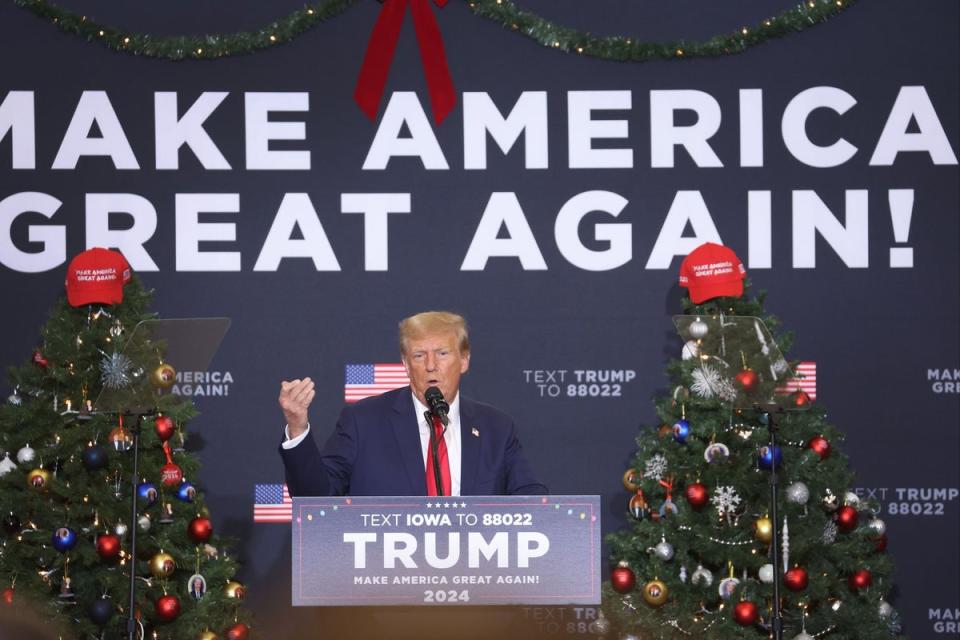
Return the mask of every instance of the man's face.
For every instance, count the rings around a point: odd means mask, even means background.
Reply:
[[[438,386],[448,404],[453,401],[457,392],[461,375],[468,370],[470,354],[459,352],[456,333],[451,331],[432,334],[422,338],[408,340],[402,359],[413,390],[419,401],[425,404],[424,391],[431,386]]]

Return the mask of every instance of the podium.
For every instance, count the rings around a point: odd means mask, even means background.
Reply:
[[[435,607],[489,605],[596,605],[600,603],[600,496],[460,496],[450,497],[410,496],[406,497],[299,497],[292,500],[292,597],[294,606],[420,606]]]

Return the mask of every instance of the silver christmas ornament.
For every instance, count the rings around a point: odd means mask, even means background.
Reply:
[[[16,387],[11,395],[7,399],[8,403],[15,406],[20,406],[22,403],[22,399],[19,394],[19,387]]]
[[[712,585],[713,581],[713,573],[699,564],[697,568],[693,573],[691,577],[691,583],[695,585],[701,585],[708,587]]]
[[[831,520],[825,524],[821,539],[826,544],[833,544],[836,540],[838,529],[836,523]]]
[[[17,466],[10,458],[8,452],[3,459],[4,460],[0,460],[0,478],[13,470],[17,468]]]
[[[860,506],[861,501],[859,497],[856,493],[851,491],[846,491],[844,498],[844,503],[849,506],[858,509]]]
[[[881,519],[877,518],[873,518],[873,519],[869,521],[867,525],[872,531],[875,536],[881,536],[885,534],[886,528],[885,522]]]
[[[150,530],[151,526],[151,518],[147,515],[143,515],[138,518],[137,524],[140,530],[145,532]]]
[[[758,572],[758,576],[761,582],[765,584],[772,584],[774,580],[774,572],[773,565],[768,563],[764,565],[760,568]]]
[[[790,484],[787,488],[786,493],[788,501],[795,504],[804,505],[808,502],[810,495],[808,487],[802,482],[797,482]]]
[[[690,336],[695,339],[700,339],[707,335],[709,331],[708,325],[699,318],[696,318],[688,327],[688,331]]]
[[[121,522],[114,526],[114,532],[116,535],[121,537],[125,535],[128,529],[127,525]]]
[[[685,342],[681,352],[682,360],[689,360],[698,357],[700,349],[699,344],[693,340]]]
[[[674,547],[669,543],[663,540],[654,547],[654,554],[660,559],[664,561],[670,561],[674,556]]]
[[[804,631],[801,632],[801,633],[795,636],[794,636],[793,640],[815,640],[814,637],[808,634]]]
[[[35,450],[31,448],[29,444],[27,444],[17,452],[17,461],[23,464],[31,462],[35,459],[36,455]]]
[[[886,601],[881,599],[878,605],[878,614],[881,618],[886,619],[890,617],[893,612],[893,607]]]
[[[600,610],[597,619],[590,623],[589,630],[591,634],[602,636],[606,635],[611,630],[611,623],[604,615],[602,610]]]

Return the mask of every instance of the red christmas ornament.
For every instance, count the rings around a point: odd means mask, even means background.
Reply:
[[[745,600],[737,603],[734,608],[733,615],[735,621],[742,626],[751,626],[757,621],[759,614],[757,605],[751,601]]]
[[[759,381],[757,374],[753,370],[746,368],[736,374],[735,379],[744,391],[749,393],[755,389]]]
[[[226,630],[226,636],[228,640],[246,640],[249,636],[249,627],[242,623],[238,623]]]
[[[172,456],[168,442],[163,442],[163,449],[167,462],[161,469],[161,479],[164,485],[169,486],[177,486],[181,484],[183,480],[183,473],[181,468],[172,461]]]
[[[5,604],[10,605],[13,603],[15,593],[14,588],[10,587],[3,590],[0,596]]]
[[[801,388],[791,394],[790,399],[791,404],[798,408],[806,407],[810,404],[811,400],[810,396],[804,391]]]
[[[103,559],[112,559],[119,555],[121,548],[120,540],[119,536],[112,534],[102,534],[97,537],[96,548],[98,555]]]
[[[694,510],[699,510],[709,502],[709,492],[706,486],[698,481],[687,486],[685,491],[685,495],[689,503]]]
[[[164,595],[155,601],[155,610],[157,618],[163,622],[169,622],[177,618],[180,613],[181,606],[178,597],[171,595]]]
[[[808,446],[809,448],[818,454],[821,459],[825,459],[830,455],[831,449],[830,443],[822,436],[819,435],[814,437],[809,441]]]
[[[848,578],[848,585],[853,590],[860,590],[869,587],[872,583],[872,575],[868,570],[863,569],[851,574]]]
[[[164,465],[161,469],[161,478],[164,485],[171,486],[177,486],[181,484],[183,480],[183,473],[181,468],[174,463],[171,462]]]
[[[636,586],[636,578],[634,573],[626,564],[621,564],[611,571],[611,585],[614,590],[622,594],[629,592]]]
[[[873,539],[875,546],[876,552],[881,553],[885,551],[887,547],[887,543],[888,541],[887,536],[888,535],[884,534],[880,536]]]
[[[172,437],[175,431],[175,423],[169,416],[162,415],[155,417],[155,430],[160,440],[165,442]]]
[[[42,369],[46,369],[49,365],[49,361],[43,356],[39,349],[33,353],[32,360],[34,363]]]
[[[846,533],[853,531],[857,527],[858,521],[858,514],[855,508],[848,505],[844,505],[838,509],[835,517],[839,531]]]
[[[786,572],[784,576],[784,583],[789,590],[796,591],[801,591],[807,588],[809,581],[808,572],[803,568],[799,566],[796,566]]]
[[[213,531],[212,525],[209,519],[201,517],[196,517],[188,525],[187,533],[190,538],[198,544],[207,542],[212,535]]]

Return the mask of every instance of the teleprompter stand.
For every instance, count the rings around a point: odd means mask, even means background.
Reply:
[[[206,371],[230,324],[229,318],[199,318],[189,319],[147,320],[138,323],[125,342],[123,354],[133,362],[142,362],[153,356],[181,371]],[[113,416],[126,419],[131,425],[133,467],[131,476],[130,519],[128,526],[130,537],[129,589],[127,616],[122,634],[130,640],[136,640],[139,623],[136,619],[136,553],[138,522],[137,490],[139,477],[139,452],[141,429],[145,418],[156,415],[160,405],[169,406],[178,403],[179,397],[172,394],[164,394],[163,390],[152,385],[147,374],[141,371],[139,375],[133,376],[131,385],[116,389],[104,388],[94,404],[91,414]]]

